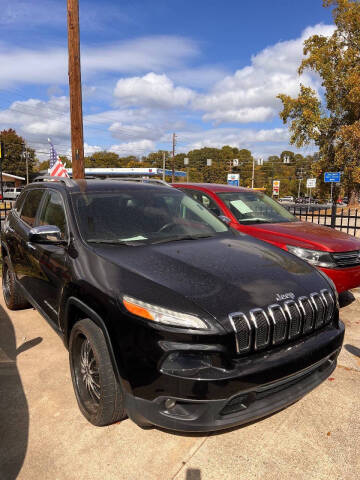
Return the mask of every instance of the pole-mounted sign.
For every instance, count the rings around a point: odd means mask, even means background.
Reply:
[[[332,184],[331,185],[331,203],[333,203],[333,184],[335,183],[339,183],[341,180],[341,172],[325,172],[324,175],[324,182]]]
[[[279,196],[280,184],[280,180],[273,180],[273,195],[278,196]]]
[[[241,175],[237,173],[235,174],[231,174],[233,173],[227,175],[227,181],[228,185],[237,186],[239,186],[240,176]]]
[[[324,182],[329,183],[338,183],[340,182],[341,172],[325,172],[324,175]]]
[[[309,188],[316,188],[316,178],[310,178],[306,180],[308,181],[307,182],[306,187]]]

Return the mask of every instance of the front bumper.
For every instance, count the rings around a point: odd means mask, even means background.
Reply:
[[[199,378],[191,380],[192,395],[184,394],[190,384],[188,380],[176,378],[177,389],[172,389],[174,377],[162,374],[162,385],[168,382],[169,388],[160,389],[162,393],[152,400],[136,396],[127,391],[125,395],[125,404],[129,417],[141,426],[154,425],[172,430],[193,432],[198,431],[213,431],[247,423],[282,409],[298,400],[325,380],[336,367],[337,358],[341,348],[344,334],[344,325],[340,321],[339,328],[315,336],[290,347],[271,354],[264,354],[253,360],[239,358],[237,367],[228,378],[209,381]],[[195,390],[199,392],[198,396],[194,395]],[[208,394],[216,391],[217,395]],[[206,389],[208,395],[203,395]]]
[[[339,268],[335,269],[325,268],[320,268],[334,283],[339,294],[340,293],[360,286],[360,266],[354,266],[356,267]]]

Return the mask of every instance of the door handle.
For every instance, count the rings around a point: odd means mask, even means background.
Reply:
[[[36,250],[36,247],[33,246],[31,242],[27,242],[26,244],[28,248],[33,249],[31,250]]]

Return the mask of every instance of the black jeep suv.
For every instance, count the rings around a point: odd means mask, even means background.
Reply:
[[[61,336],[69,350],[70,366],[75,394],[82,413],[95,425],[105,425],[129,417],[142,426],[154,424],[171,429],[189,431],[210,431],[244,423],[278,410],[296,401],[327,378],[334,369],[343,340],[344,326],[339,320],[337,299],[334,287],[321,272],[289,253],[230,229],[203,206],[178,190],[166,186],[111,180],[42,180],[25,187],[2,227],[3,291],[7,306],[12,310],[33,305]]]

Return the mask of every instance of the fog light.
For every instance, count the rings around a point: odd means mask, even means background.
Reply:
[[[176,405],[176,401],[172,399],[169,398],[165,400],[165,407],[168,411],[169,410],[175,407]]]

